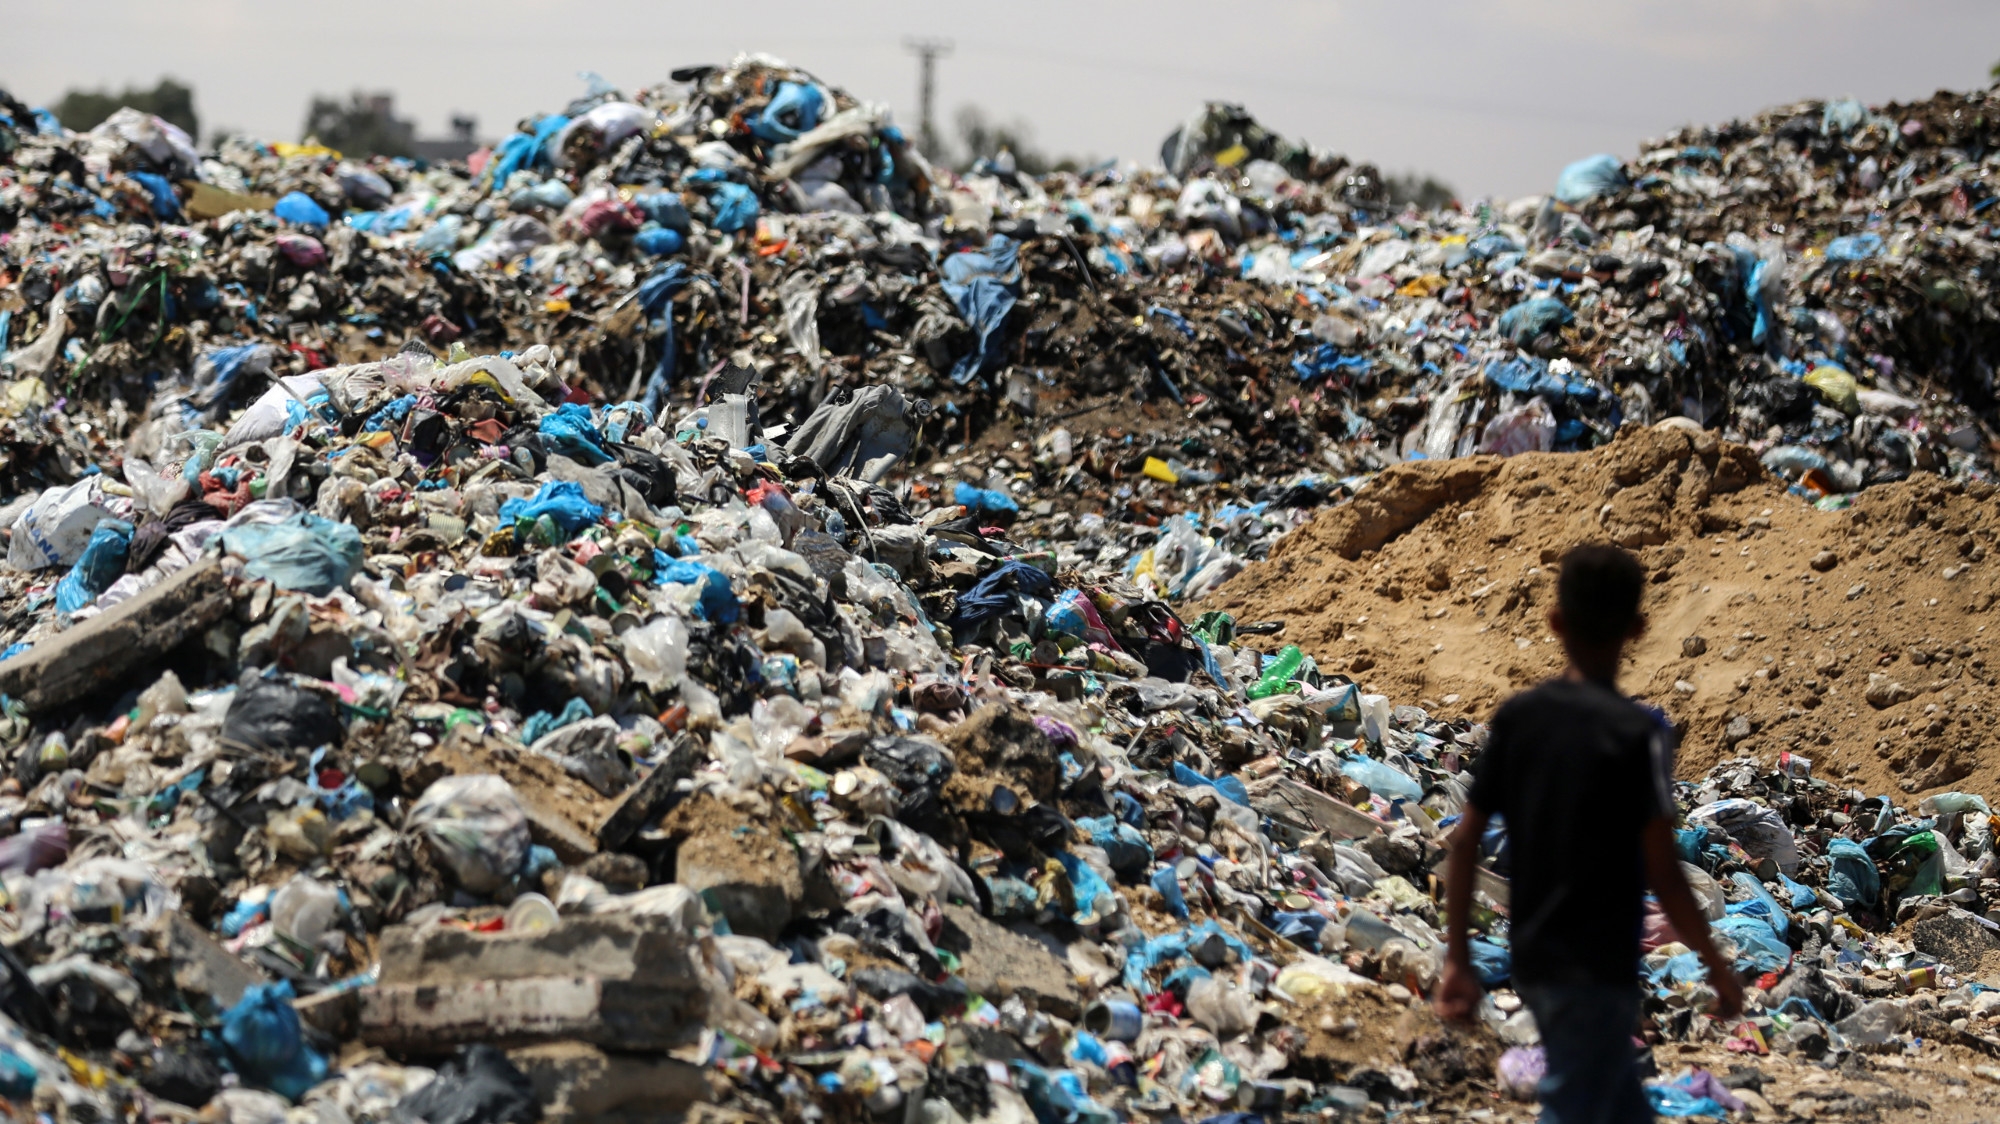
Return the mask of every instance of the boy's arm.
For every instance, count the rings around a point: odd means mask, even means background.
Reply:
[[[1724,1018],[1733,1018],[1742,1011],[1743,990],[1732,963],[1723,958],[1711,939],[1709,925],[1681,870],[1670,823],[1663,815],[1649,821],[1642,830],[1642,845],[1649,884],[1676,932],[1708,968],[1709,982],[1717,993],[1716,1013]]]
[[[1471,1018],[1483,991],[1471,965],[1469,954],[1469,916],[1480,842],[1489,819],[1489,814],[1468,802],[1450,839],[1446,866],[1448,941],[1447,957],[1439,985],[1434,995],[1434,1005],[1440,1017],[1448,1021],[1465,1021]]]

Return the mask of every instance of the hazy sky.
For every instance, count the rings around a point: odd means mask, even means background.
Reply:
[[[1796,99],[1849,95],[1873,102],[1986,85],[1988,67],[2000,54],[2000,4],[1992,0],[1433,0],[1429,3],[1154,0],[1150,3],[1026,0],[981,3],[609,0],[452,4],[420,0],[350,0],[334,5],[277,0],[1,0],[0,82],[31,103],[54,101],[66,88],[146,84],[166,73],[192,84],[205,129],[236,127],[273,139],[295,139],[311,94],[391,89],[424,135],[440,134],[453,110],[476,113],[488,137],[582,92],[577,71],[594,69],[627,90],[663,80],[675,66],[724,61],[741,49],[772,52],[865,99],[889,102],[910,126],[916,124],[916,65],[901,44],[906,35],[949,37],[957,50],[939,65],[940,117],[967,103],[1030,125],[1036,142],[1052,152],[1156,161],[1160,139],[1205,99],[1239,100],[1269,126],[1390,170],[1432,170],[1468,194],[1543,192],[1565,161],[1602,150],[1631,155],[1642,141],[1683,123],[1718,121]]]

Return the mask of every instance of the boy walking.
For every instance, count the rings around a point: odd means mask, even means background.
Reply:
[[[1482,991],[1469,959],[1467,920],[1480,840],[1491,815],[1504,815],[1511,848],[1512,978],[1540,1030],[1548,1071],[1539,1089],[1543,1124],[1625,1124],[1655,1119],[1639,1083],[1633,1041],[1641,1004],[1636,969],[1645,890],[1650,886],[1675,930],[1705,963],[1721,1016],[1730,1018],[1741,1010],[1742,984],[1710,940],[1708,925],[1685,880],[1674,844],[1663,733],[1648,712],[1617,691],[1616,678],[1624,647],[1643,633],[1643,570],[1635,557],[1615,546],[1587,544],[1564,555],[1549,624],[1562,643],[1569,663],[1562,674],[1506,701],[1497,712],[1448,856],[1449,955],[1433,1002],[1441,1017],[1459,1022],[1471,1018]]]

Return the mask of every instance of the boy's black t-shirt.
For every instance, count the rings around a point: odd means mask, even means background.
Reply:
[[[1507,700],[1494,715],[1489,746],[1475,766],[1469,802],[1480,811],[1504,815],[1511,853],[1512,972],[1516,981],[1533,984],[1630,984],[1635,980],[1645,885],[1640,828],[1672,807],[1666,788],[1663,733],[1646,710],[1603,684],[1554,678]]]

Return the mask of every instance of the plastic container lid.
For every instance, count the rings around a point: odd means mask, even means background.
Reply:
[[[518,896],[505,914],[506,929],[511,932],[523,932],[528,933],[548,931],[556,926],[560,919],[555,906],[547,897],[537,893],[529,893]]]

